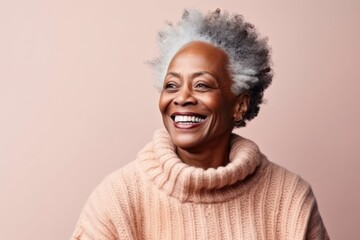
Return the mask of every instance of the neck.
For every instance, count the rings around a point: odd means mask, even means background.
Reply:
[[[205,169],[212,168],[217,168],[221,166],[225,166],[229,161],[230,141],[230,136],[225,140],[217,141],[212,144],[208,144],[206,148],[200,149],[184,149],[177,147],[176,151],[179,158],[183,162],[188,165]]]

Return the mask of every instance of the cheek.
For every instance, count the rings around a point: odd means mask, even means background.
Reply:
[[[222,112],[224,109],[224,105],[225,105],[224,101],[222,97],[216,94],[210,94],[206,96],[202,96],[201,101],[211,112],[216,113]]]
[[[166,112],[169,105],[171,101],[170,97],[165,94],[166,93],[161,93],[159,100],[159,108],[160,112],[164,114]]]
[[[210,111],[214,113],[217,117],[217,119],[223,119],[220,121],[232,121],[233,111],[234,111],[233,108],[234,108],[233,103],[230,102],[225,100],[224,97],[218,97],[215,96],[207,100],[207,106]]]

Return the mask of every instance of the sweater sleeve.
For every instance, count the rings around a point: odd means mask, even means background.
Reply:
[[[310,216],[307,228],[306,236],[306,240],[328,240],[330,239],[328,234],[324,225],[318,209],[318,206],[316,200],[315,200]]]
[[[292,234],[288,235],[285,239],[292,239],[315,240],[328,240],[329,237],[321,217],[316,199],[316,198],[310,185],[302,179],[298,178],[297,190],[293,192],[295,193],[290,197],[292,204],[288,211],[288,216],[287,225],[289,229],[293,229]]]
[[[111,184],[106,178],[91,194],[82,210],[74,231],[70,239],[71,240],[96,240],[100,239],[105,240],[128,239],[132,239],[131,232],[129,228],[127,219],[126,217],[117,206],[116,201],[114,201],[114,196]]]

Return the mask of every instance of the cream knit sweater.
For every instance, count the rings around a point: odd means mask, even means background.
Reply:
[[[186,165],[176,155],[175,148],[166,130],[158,130],[154,135],[153,141],[148,144],[138,155],[136,160],[108,176],[92,193],[83,209],[74,233],[71,239],[150,239],[154,240],[165,239],[197,239],[201,240],[214,239],[287,239],[291,240],[304,239],[328,239],[327,233],[320,216],[314,195],[309,185],[299,177],[267,160],[255,143],[236,135],[232,134],[230,157],[230,163],[226,166],[215,169],[211,168],[206,170]]]

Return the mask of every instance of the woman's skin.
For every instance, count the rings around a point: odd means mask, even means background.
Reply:
[[[239,120],[247,110],[249,104],[250,98],[249,94],[245,93],[237,96],[231,91],[232,81],[229,76],[227,69],[227,56],[222,50],[210,44],[202,42],[191,42],[180,49],[175,55],[169,64],[159,102],[159,108],[162,114],[163,122],[173,141],[177,148],[177,153],[180,159],[185,163],[189,165],[206,169],[211,168],[215,168],[226,165],[229,161],[230,136],[234,126],[234,120]]]

